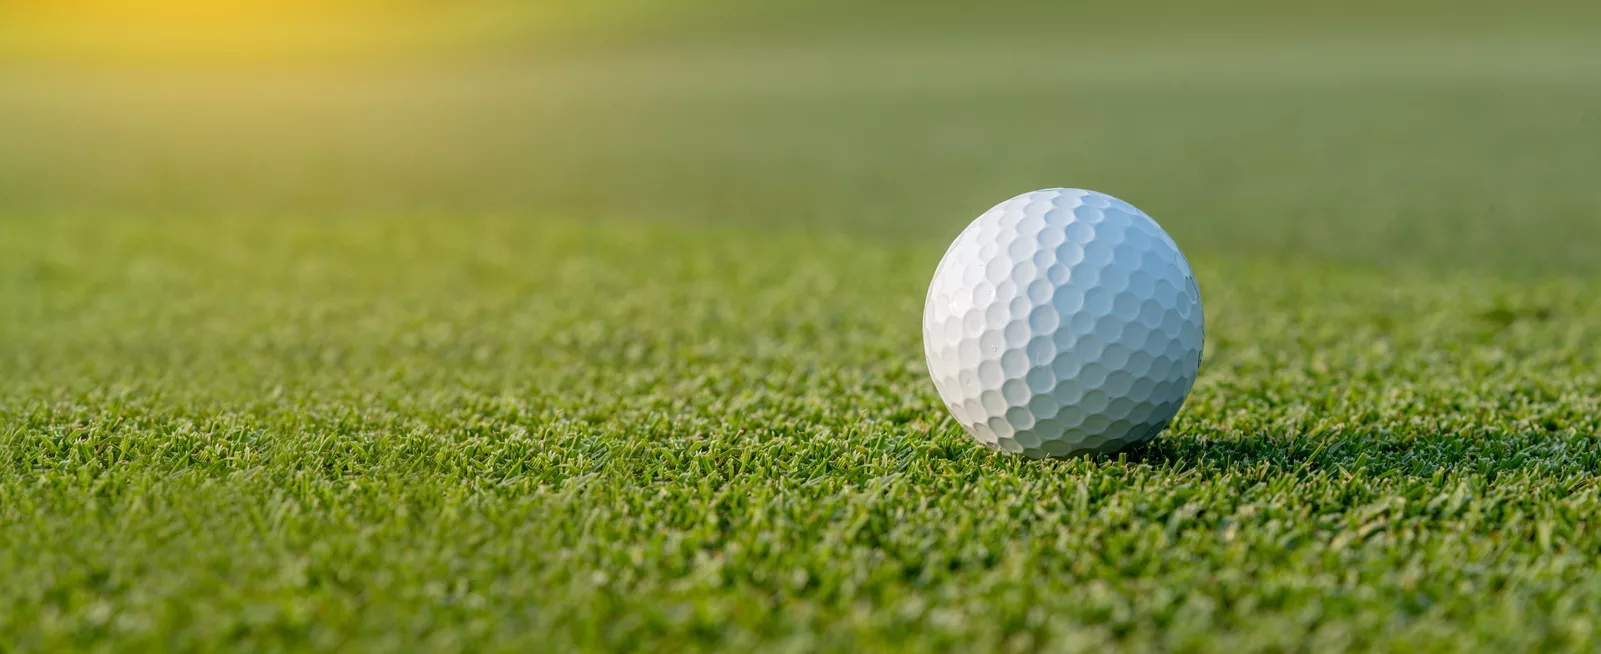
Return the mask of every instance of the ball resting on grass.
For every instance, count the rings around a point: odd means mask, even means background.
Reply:
[[[926,360],[938,392],[957,421],[984,446],[1036,458],[1111,453],[1155,437],[1179,411],[1197,377],[1205,335],[1201,299],[1191,268],[1179,248],[1154,220],[1129,204],[1105,194],[1077,189],[1048,189],[1017,196],[979,216],[955,239],[937,268],[926,299],[923,328]]]

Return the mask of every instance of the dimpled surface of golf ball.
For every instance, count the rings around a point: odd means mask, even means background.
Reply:
[[[1127,203],[1099,192],[1051,188],[1014,197],[978,217],[957,237],[940,262],[928,292],[924,316],[925,355],[938,392],[958,422],[987,447],[1038,458],[1114,452],[1155,437],[1179,411],[1199,371],[1204,339],[1202,303],[1191,268],[1174,241],[1148,216]]]

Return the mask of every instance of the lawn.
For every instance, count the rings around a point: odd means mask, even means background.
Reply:
[[[159,71],[136,83],[112,74],[4,71],[0,136],[0,587],[0,650],[841,651],[881,650],[1502,651],[1601,648],[1601,488],[1601,185],[1601,52],[1581,40],[1445,37],[1153,45],[995,41],[661,46],[457,65],[236,74]],[[966,221],[1010,195],[1052,185],[1109,191],[1147,210],[1187,249],[1209,318],[1206,360],[1191,400],[1164,437],[1118,457],[1036,462],[986,451],[950,421],[922,367],[922,295],[944,247]]]

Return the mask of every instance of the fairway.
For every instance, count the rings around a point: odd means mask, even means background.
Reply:
[[[653,45],[508,61],[275,72],[156,71],[137,84],[109,74],[0,70],[0,251],[0,644],[3,651],[1007,651],[1596,650],[1601,609],[1601,276],[1601,50],[1584,39],[1531,36],[1247,40],[1193,44],[838,39],[819,44]],[[1193,263],[1207,311],[1206,356],[1189,402],[1162,437],[1115,457],[1035,461],[986,451],[951,420],[927,375],[919,327],[925,292],[941,253],[966,222],[1011,195],[1056,185],[1098,189],[1130,201],[1162,223]]]

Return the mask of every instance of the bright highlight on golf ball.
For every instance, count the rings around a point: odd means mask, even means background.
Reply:
[[[923,326],[926,360],[939,394],[957,420],[984,446],[1036,458],[1111,453],[1156,437],[1176,415],[1194,384],[1202,357],[1204,326],[1200,293],[1189,264],[1175,242],[1147,214],[1107,194],[1077,189],[1048,189],[1017,196],[979,216],[955,239],[937,268],[927,296]]]

